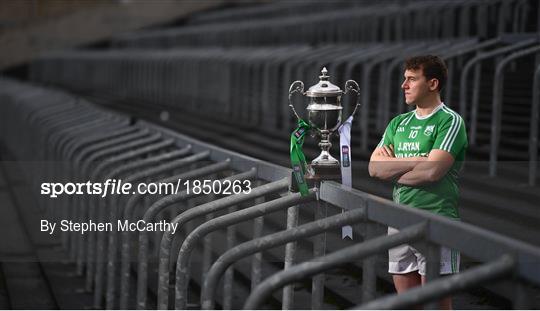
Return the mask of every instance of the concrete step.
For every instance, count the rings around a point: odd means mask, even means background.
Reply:
[[[58,307],[45,276],[42,270],[27,231],[21,218],[20,211],[21,207],[14,201],[13,194],[11,190],[9,178],[5,177],[6,170],[0,166],[0,174],[4,175],[6,181],[7,185],[0,193],[0,205],[2,208],[0,211],[0,234],[7,238],[2,239],[0,246],[1,253],[0,258],[3,278],[3,282],[9,301],[10,307],[16,309],[57,309]]]
[[[2,263],[0,263],[0,308],[6,310],[11,308],[9,297],[8,289],[5,282],[5,277],[3,272]]]
[[[19,299],[23,300],[22,306],[26,309],[32,309],[41,308],[42,303],[47,303],[42,307],[47,309],[85,309],[92,305],[93,295],[84,291],[84,279],[75,274],[75,265],[69,262],[67,256],[57,240],[46,232],[41,232],[39,224],[40,220],[44,216],[39,208],[34,196],[28,196],[33,190],[25,184],[20,183],[10,187],[17,209],[20,222],[18,227],[13,220],[1,227],[6,230],[20,230],[26,233],[27,241],[22,243],[15,240],[5,239],[21,247],[29,247],[30,256],[28,262],[14,263],[4,262],[3,268],[13,270],[6,273],[6,277],[14,277],[18,273],[24,275],[27,280],[22,284],[28,283],[29,288],[32,288],[32,277],[38,285],[41,292],[33,293],[23,288],[10,288],[9,292],[22,297],[16,297],[15,302],[19,304]],[[19,164],[13,162],[4,163],[4,168],[8,164],[7,175],[8,184],[12,185],[12,176],[22,176]],[[15,238],[21,234],[12,234]],[[34,302],[34,297],[40,301]]]

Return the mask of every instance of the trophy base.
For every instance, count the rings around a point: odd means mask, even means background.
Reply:
[[[320,165],[312,164],[308,166],[308,171],[305,176],[306,180],[308,181],[318,182],[322,180],[330,180],[341,181],[341,169],[339,165]]]
[[[325,166],[315,165],[312,164],[308,166],[307,172],[304,176],[305,180],[309,188],[319,187],[322,180],[331,180],[341,182],[341,171],[340,166],[333,166],[323,165]],[[298,186],[293,171],[291,178],[291,183],[289,189],[292,192],[299,192]]]

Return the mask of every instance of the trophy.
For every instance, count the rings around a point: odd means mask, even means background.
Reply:
[[[304,92],[304,85],[302,81],[294,81],[291,85],[289,91],[289,105],[297,119],[301,120],[292,103],[292,95],[297,92],[309,98],[309,103],[307,107],[308,115],[308,121],[312,131],[321,139],[318,145],[321,149],[320,155],[314,159],[308,167],[305,177],[308,180],[339,180],[341,176],[340,163],[328,152],[332,145],[330,141],[331,135],[340,127],[342,120],[342,115],[341,96],[351,91],[356,93],[356,105],[351,115],[354,115],[359,105],[359,85],[353,80],[348,80],[345,84],[345,92],[330,82],[327,69],[323,68],[321,72],[320,81]]]

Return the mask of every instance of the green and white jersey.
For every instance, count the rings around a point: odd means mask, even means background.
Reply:
[[[415,111],[402,114],[392,119],[387,127],[378,147],[385,145],[393,145],[396,158],[406,157],[427,156],[431,150],[438,149],[450,152],[456,161],[445,176],[437,182],[419,186],[406,186],[395,183],[393,194],[394,202],[426,210],[455,219],[459,218],[457,207],[459,192],[457,180],[459,171],[464,160],[466,150],[468,145],[464,120],[455,112],[441,103],[429,116],[418,116]]]

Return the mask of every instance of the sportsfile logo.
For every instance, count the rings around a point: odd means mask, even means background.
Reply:
[[[41,184],[41,195],[47,195],[51,198],[56,198],[60,195],[97,195],[103,197],[107,196],[109,194],[130,194],[132,191],[132,184],[124,182],[120,179],[108,179],[104,182],[93,182],[89,181],[85,182],[69,182],[65,183],[51,182],[52,183],[45,182]]]
[[[177,194],[182,190],[188,195],[192,193],[197,195],[202,194],[218,194],[227,195],[243,193],[249,193],[252,187],[250,179],[242,180],[231,180],[227,179],[221,180],[199,180],[179,179],[174,182],[158,182],[140,183],[132,184],[128,182],[124,182],[120,179],[109,179],[103,182],[79,182],[75,183],[71,182],[65,183],[41,183],[41,194],[49,196],[51,198],[56,198],[61,195],[97,195],[103,197],[110,195],[128,195],[139,194],[143,195],[148,194],[155,195],[153,194],[166,195]]]

